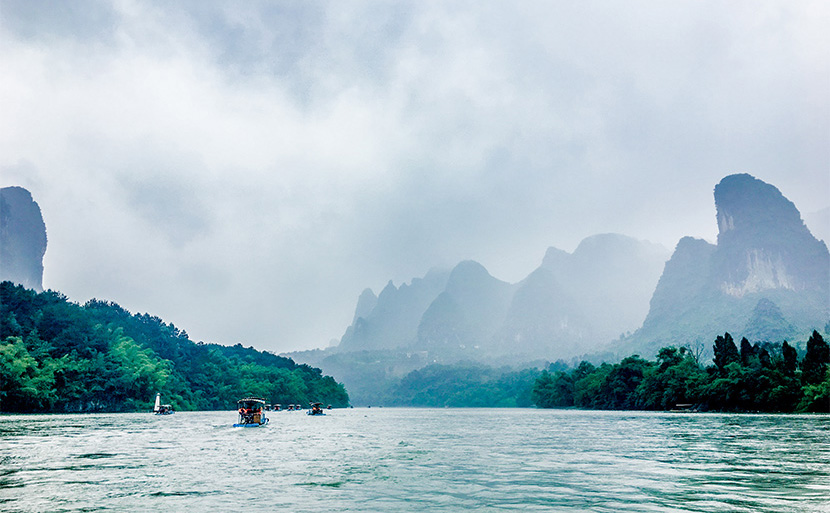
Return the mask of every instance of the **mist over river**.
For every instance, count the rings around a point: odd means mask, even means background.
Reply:
[[[358,408],[330,411],[323,417],[310,417],[301,412],[269,412],[270,425],[254,429],[233,428],[236,412],[181,412],[167,417],[148,414],[0,415],[0,511],[40,512],[99,511],[316,511],[579,511],[830,512],[830,415],[754,415],[515,409],[446,409]]]

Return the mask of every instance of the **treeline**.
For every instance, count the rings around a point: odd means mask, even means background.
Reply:
[[[464,407],[528,407],[533,405],[531,394],[534,382],[541,375],[538,369],[525,369],[517,372],[506,368],[501,369],[472,364],[460,364],[448,365],[432,364],[421,369],[412,371],[393,386],[388,397],[387,404],[397,406]]]
[[[686,348],[667,347],[660,350],[655,361],[648,361],[636,355],[626,358],[617,364],[603,364],[598,367],[584,361],[573,369],[544,371],[532,387],[533,402],[540,407],[574,407],[592,409],[635,410],[671,410],[680,407],[701,410],[763,412],[830,412],[830,347],[815,330],[807,342],[805,355],[800,359],[795,348],[785,341],[781,344],[761,343],[751,344],[745,337],[741,340],[739,349],[730,333],[717,337],[714,343],[714,360],[712,365],[703,366],[698,357]]]
[[[245,395],[261,396],[274,403],[301,404],[318,401],[338,407],[346,407],[350,401],[344,386],[314,367],[297,364],[291,359],[237,345],[231,347],[192,342],[184,331],[149,314],[132,314],[115,303],[93,299],[83,305],[71,302],[60,293],[49,291],[37,293],[6,281],[0,284],[0,411],[18,412],[138,411],[151,409],[155,394],[161,392],[164,400],[178,410],[201,410],[234,409],[236,400]]]

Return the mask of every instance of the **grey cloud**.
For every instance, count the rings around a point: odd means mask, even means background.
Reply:
[[[5,0],[0,7],[0,25],[14,37],[27,41],[56,42],[74,41],[81,43],[95,42],[112,43],[115,37],[115,32],[121,17],[112,2],[92,0],[86,0],[74,2],[53,1],[49,2],[35,2],[24,0]]]
[[[5,126],[0,126],[1,185],[28,185],[43,209],[50,235],[45,286],[59,288],[78,301],[101,296],[172,321],[196,338],[286,351],[324,345],[348,325],[357,296],[367,285],[378,292],[391,277],[398,284],[437,266],[450,267],[462,259],[477,259],[499,279],[518,280],[538,265],[548,245],[571,251],[586,236],[613,231],[673,247],[682,235],[712,238],[716,231],[711,190],[724,175],[746,171],[777,187],[805,213],[825,208],[830,187],[829,113],[830,41],[819,20],[829,9],[821,3],[770,2],[761,10],[753,3],[379,2],[130,3],[57,3],[50,9],[23,2],[3,2],[1,47],[7,72],[0,78]],[[129,269],[130,276],[116,280],[117,269]],[[87,226],[82,241],[72,231]]]
[[[152,230],[165,233],[170,243],[175,247],[180,247],[196,237],[201,236],[210,231],[212,220],[207,205],[204,205],[192,187],[176,178],[175,175],[155,174],[129,175],[121,178],[126,205],[146,220]]]

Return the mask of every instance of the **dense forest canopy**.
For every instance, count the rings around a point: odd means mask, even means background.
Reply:
[[[532,406],[531,391],[535,379],[540,375],[540,371],[532,368],[516,371],[505,368],[499,369],[472,363],[464,363],[452,365],[434,364],[409,373],[391,388],[386,404],[401,406],[483,407],[525,407]]]
[[[293,360],[242,346],[225,346],[192,342],[184,331],[149,314],[132,314],[115,303],[93,299],[82,305],[71,302],[62,294],[52,291],[38,292],[3,281],[0,285],[0,411],[23,412],[132,411],[150,409],[156,392],[162,393],[166,402],[181,410],[233,409],[238,398],[245,395],[261,396],[274,403],[301,404],[317,401],[339,407],[347,406],[349,401],[345,388],[317,368],[296,364]]]
[[[738,348],[729,332],[717,337],[714,343],[714,360],[712,365],[704,367],[698,356],[684,347],[665,347],[659,351],[656,362],[645,360],[636,355],[624,359],[618,364],[604,364],[597,366],[584,362],[572,369],[544,371],[533,387],[533,400],[539,407],[573,407],[599,409],[617,409],[668,410],[680,407],[702,410],[775,412],[830,412],[830,347],[815,330],[807,343],[805,355],[799,360],[797,352],[786,340],[782,344],[762,343],[751,344],[743,337]]]

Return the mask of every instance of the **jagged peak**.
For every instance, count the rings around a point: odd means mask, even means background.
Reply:
[[[684,236],[679,240],[675,249],[675,252],[684,251],[690,248],[703,248],[714,249],[716,246],[703,239],[690,236]]]
[[[593,250],[597,248],[603,248],[611,245],[618,246],[622,245],[629,246],[635,246],[639,244],[638,240],[625,235],[614,233],[603,233],[586,237],[581,241],[574,252],[574,254]]]
[[[353,319],[353,325],[360,318],[367,318],[371,313],[377,303],[378,299],[370,287],[363,290],[358,299]]]
[[[774,186],[747,174],[734,174],[724,178],[715,186],[714,194],[719,232],[718,239],[720,244],[723,237],[742,231],[756,230],[761,226],[775,225],[801,231],[807,230],[795,205],[789,200]]]
[[[390,279],[382,290],[378,296],[378,300],[382,300],[382,299],[395,294],[399,290],[394,284],[392,280]]]
[[[12,198],[25,201],[32,202],[34,201],[31,193],[26,189],[22,187],[18,186],[10,186],[6,187],[0,188],[0,192],[7,198]]]
[[[550,269],[555,269],[560,267],[570,258],[571,254],[565,251],[552,246],[547,249],[542,261],[542,265],[540,266]]]
[[[448,283],[448,287],[454,284],[471,280],[482,279],[494,279],[483,265],[473,260],[465,260],[456,265],[451,272]]]

